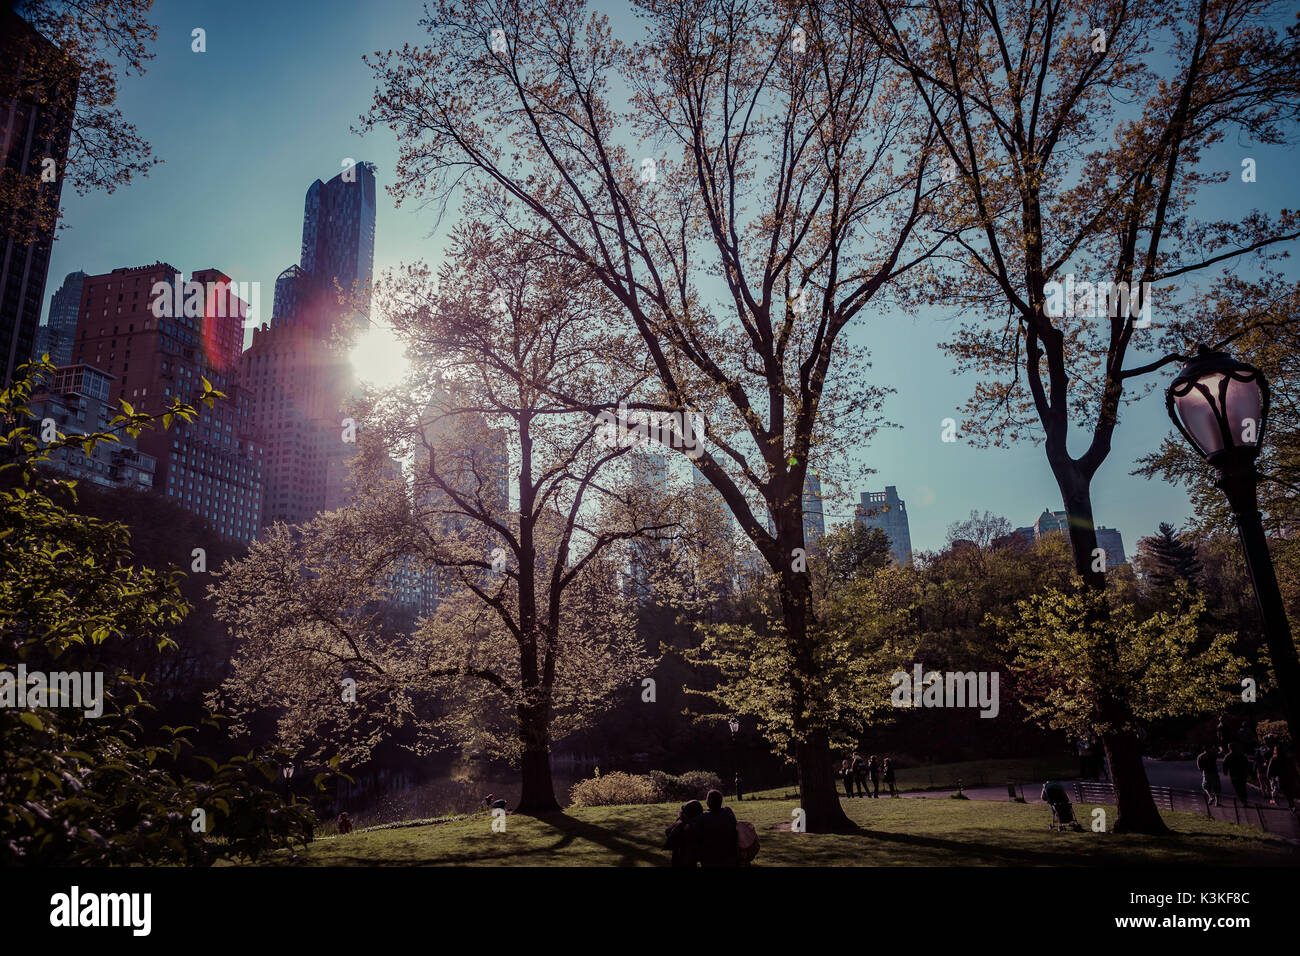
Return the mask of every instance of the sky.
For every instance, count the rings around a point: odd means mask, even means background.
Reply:
[[[268,321],[275,276],[299,259],[304,195],[313,180],[332,178],[348,160],[375,162],[379,187],[375,248],[375,273],[418,258],[437,266],[443,249],[432,211],[396,204],[382,188],[391,181],[397,148],[387,129],[362,138],[351,131],[372,100],[373,82],[361,55],[421,41],[421,2],[394,0],[363,4],[325,0],[308,5],[227,0],[219,3],[158,0],[152,13],[160,34],[146,74],[122,81],[118,106],[165,163],[127,188],[81,197],[65,189],[63,228],[54,245],[44,305],[70,271],[101,272],[163,260],[187,274],[205,267],[219,268],[239,281],[261,282],[263,319]],[[1014,526],[1031,524],[1043,510],[1064,507],[1041,447],[1025,443],[1009,450],[985,450],[940,440],[943,420],[958,414],[974,382],[956,375],[939,345],[957,324],[945,313],[916,316],[870,315],[850,333],[871,345],[875,380],[894,389],[882,412],[901,428],[880,431],[856,456],[877,472],[860,492],[895,485],[907,506],[914,552],[941,547],[948,527],[974,509],[1002,515]],[[1163,387],[1175,372],[1171,368],[1161,380],[1161,388],[1125,409],[1111,454],[1094,481],[1095,522],[1121,530],[1127,554],[1163,520],[1180,525],[1191,513],[1183,490],[1129,475],[1137,460],[1173,431],[1164,409]],[[1300,180],[1285,149],[1229,140],[1207,154],[1206,166],[1232,172],[1226,184],[1209,188],[1201,199],[1204,215],[1239,216],[1252,207],[1271,212],[1300,205]],[[1257,161],[1257,183],[1241,182],[1240,161],[1248,155]],[[206,31],[206,53],[191,51],[193,29]],[[598,6],[624,22],[626,5],[606,2]],[[827,504],[827,515],[848,513],[848,502]]]

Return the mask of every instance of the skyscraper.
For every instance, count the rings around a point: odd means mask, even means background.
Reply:
[[[6,5],[0,9],[0,173],[7,183],[0,215],[5,225],[0,241],[0,385],[9,385],[16,368],[32,355],[41,310],[76,100],[76,71],[62,53]]]
[[[823,502],[819,475],[811,473],[805,476],[803,492],[803,519],[805,544],[810,548],[817,548],[825,532]]]
[[[313,181],[305,197],[300,262],[285,269],[276,280],[271,322],[254,331],[252,343],[241,359],[242,379],[251,391],[254,430],[265,451],[265,481],[261,523],[302,523],[322,511],[335,509],[346,503],[348,463],[355,451],[355,429],[345,423],[344,407],[356,383],[347,357],[335,347],[332,338],[337,325],[350,323],[369,324],[369,284],[372,278],[375,216],[375,178],[372,164],[357,162],[327,182]]]
[[[881,528],[889,536],[893,558],[900,564],[910,563],[912,556],[909,526],[905,502],[900,499],[895,486],[886,486],[884,493],[865,492],[861,494],[857,518],[864,526]]]
[[[369,288],[373,275],[374,236],[376,211],[374,165],[367,163],[357,163],[327,182],[316,180],[308,189],[305,197],[300,263],[283,271],[277,281],[272,326],[308,323],[322,338],[329,335],[335,322],[346,317],[368,324],[370,299]]]
[[[46,324],[38,327],[36,341],[32,353],[32,358],[38,358],[47,352],[53,365],[66,366],[72,363],[73,343],[81,301],[83,280],[87,277],[84,272],[79,271],[67,274],[62,285],[52,296]]]

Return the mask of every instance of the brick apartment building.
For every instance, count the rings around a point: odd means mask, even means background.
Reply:
[[[90,366],[112,376],[109,400],[114,406],[123,398],[138,411],[160,413],[175,395],[194,404],[205,378],[229,397],[200,408],[195,422],[173,421],[171,429],[144,430],[137,442],[140,451],[156,459],[153,490],[208,521],[222,537],[250,542],[260,526],[262,491],[262,451],[251,438],[249,395],[238,380],[244,305],[229,289],[230,278],[216,269],[196,270],[186,284],[174,266],[160,262],[85,277],[73,348],[73,363]],[[155,306],[161,295],[175,300]]]

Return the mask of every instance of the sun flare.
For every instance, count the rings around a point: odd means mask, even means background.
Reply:
[[[409,361],[405,354],[403,345],[390,327],[374,324],[361,334],[350,353],[350,360],[359,381],[381,388],[389,388],[399,383],[409,371]]]

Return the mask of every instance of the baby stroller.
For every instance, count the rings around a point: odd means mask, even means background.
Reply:
[[[1048,827],[1053,831],[1062,832],[1067,830],[1082,831],[1083,827],[1074,818],[1071,803],[1064,787],[1059,781],[1047,781],[1042,790],[1041,797],[1052,809],[1052,821]]]

